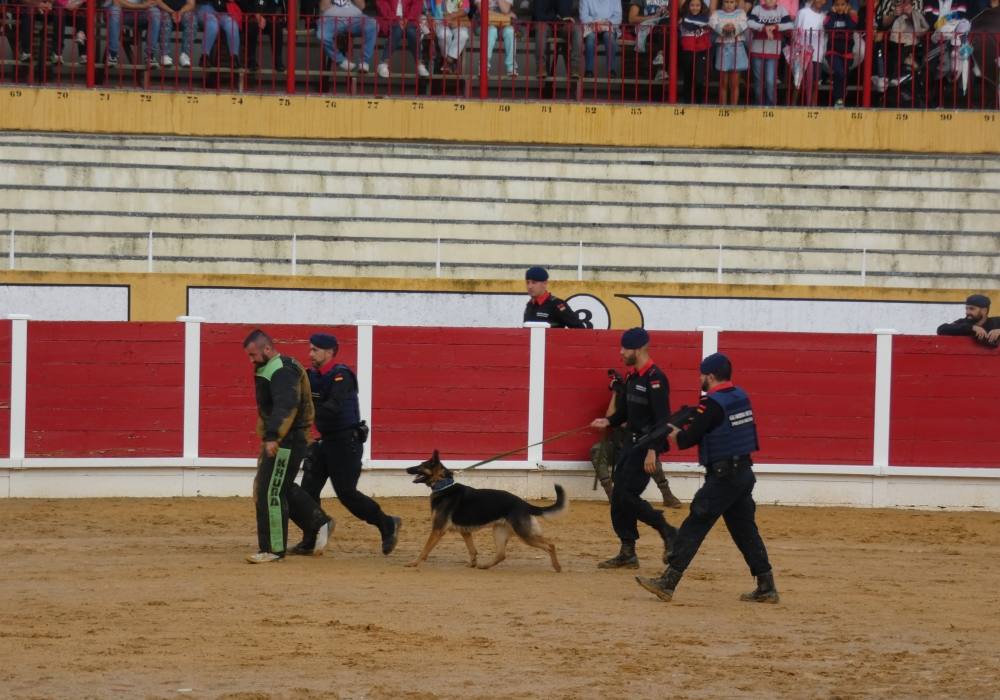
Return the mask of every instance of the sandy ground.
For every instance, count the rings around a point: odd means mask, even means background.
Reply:
[[[464,547],[458,535],[449,535],[420,570],[403,567],[418,551],[429,527],[426,499],[386,499],[387,510],[406,518],[401,544],[390,558],[377,553],[377,532],[352,518],[335,502],[325,503],[339,523],[327,556],[248,566],[242,556],[256,548],[251,503],[246,499],[106,499],[57,501],[0,500],[0,696],[14,698],[399,698],[408,699],[457,698],[978,697],[1000,697],[1000,514],[760,507],[759,518],[783,600],[779,606],[742,604],[737,597],[753,583],[721,523],[711,534],[670,604],[660,602],[633,583],[633,572],[597,571],[594,563],[616,551],[605,504],[579,501],[545,528],[557,545],[565,572],[555,574],[543,553],[512,541],[508,560],[490,572],[464,568]],[[650,531],[639,543],[644,573],[659,573],[659,546]],[[483,531],[476,536],[481,553],[493,552],[490,535]]]

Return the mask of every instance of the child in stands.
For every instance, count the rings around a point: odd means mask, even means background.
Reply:
[[[708,7],[703,0],[687,0],[680,10],[680,64],[681,76],[685,85],[684,95],[685,101],[698,104],[705,101],[709,66],[708,59],[712,42],[712,34],[709,24],[710,16]]]
[[[753,74],[755,103],[760,105],[775,106],[777,102],[777,93],[776,84],[778,60],[781,52],[783,35],[794,28],[794,24],[787,11],[777,5],[777,0],[762,0],[761,4],[754,7],[748,16],[747,24],[752,32],[750,55]]]
[[[720,104],[739,104],[740,73],[747,71],[748,62],[747,55],[742,36],[747,29],[747,17],[743,10],[737,8],[737,0],[722,0],[722,7],[710,15],[710,26],[717,37],[716,67],[720,75]]]
[[[840,107],[844,106],[846,94],[847,72],[853,57],[853,47],[854,33],[859,27],[858,15],[851,8],[846,0],[833,0],[833,6],[826,19],[825,26],[828,32],[828,45],[827,54],[833,76],[833,97],[835,106]]]
[[[803,95],[803,105],[812,106],[818,105],[818,90],[826,47],[826,41],[823,29],[827,15],[823,10],[827,0],[811,0],[810,4],[802,8],[796,16],[792,60],[793,75],[797,93],[800,85],[798,71],[801,71],[801,91]],[[797,100],[793,98],[793,104]]]

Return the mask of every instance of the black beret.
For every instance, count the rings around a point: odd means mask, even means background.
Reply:
[[[549,278],[548,272],[543,267],[537,266],[533,266],[528,269],[525,274],[525,279],[530,281],[543,282],[547,281]]]
[[[335,336],[324,333],[317,333],[310,336],[310,343],[318,348],[327,350],[337,348],[338,346],[338,342]]]
[[[621,347],[625,349],[635,350],[641,348],[649,343],[649,336],[646,330],[639,327],[635,327],[623,332],[621,339]]]
[[[700,373],[706,375],[711,374],[716,375],[728,365],[730,364],[729,360],[726,355],[717,352],[705,357],[700,364]]]
[[[966,300],[966,306],[973,306],[981,308],[990,308],[991,304],[991,300],[987,296],[980,294],[972,294]]]

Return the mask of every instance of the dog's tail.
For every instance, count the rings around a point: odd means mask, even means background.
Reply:
[[[559,484],[555,484],[556,500],[554,504],[550,506],[542,507],[530,505],[530,515],[539,516],[547,517],[555,515],[566,509],[567,501],[564,489]]]

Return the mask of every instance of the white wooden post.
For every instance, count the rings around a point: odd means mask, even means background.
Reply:
[[[524,327],[529,328],[530,337],[529,356],[528,434],[528,444],[542,441],[544,434],[545,378],[546,354],[546,334],[549,324],[544,322],[525,322]],[[541,465],[543,455],[543,445],[536,445],[527,449],[527,462]]]
[[[718,352],[718,340],[719,334],[723,329],[717,326],[698,326],[697,330],[702,332],[702,358],[712,354]]]
[[[376,324],[375,320],[357,320],[355,324],[357,328],[357,371],[359,408],[361,419],[367,421],[370,428],[369,438],[365,444],[362,457],[363,464],[368,464],[371,459],[373,441],[375,434],[375,429],[372,422],[373,360],[373,329]]]
[[[29,315],[21,314],[11,314],[6,317],[12,322],[11,337],[10,413],[9,422],[9,456],[13,466],[22,466],[25,455],[26,422],[25,418],[26,414],[27,340]]]
[[[197,316],[179,316],[176,320],[185,324],[184,358],[184,401],[183,458],[193,460],[199,458],[200,408],[200,353],[201,325],[205,319]]]
[[[875,329],[876,338],[876,350],[874,418],[873,464],[878,474],[883,474],[885,469],[889,464],[890,413],[891,397],[893,336],[899,333],[896,329]]]

